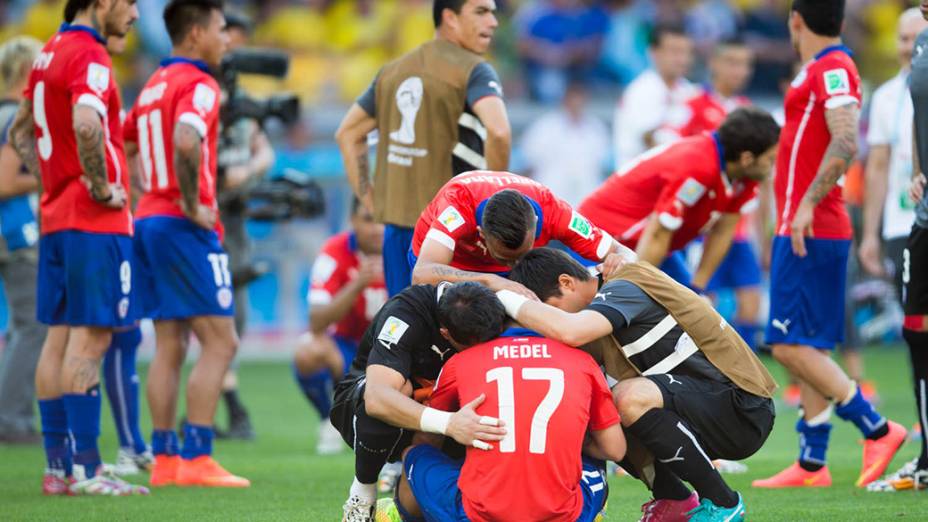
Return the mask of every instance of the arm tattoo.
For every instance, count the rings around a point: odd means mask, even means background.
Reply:
[[[372,188],[370,176],[369,158],[367,146],[365,141],[364,151],[357,156],[358,174],[358,188],[359,196],[363,196],[369,192]]]
[[[826,122],[831,135],[831,139],[816,176],[803,198],[816,206],[834,187],[840,178],[847,170],[855,158],[857,151],[859,109],[856,104],[847,104],[843,106],[825,111]]]
[[[72,375],[72,389],[87,391],[99,383],[99,374],[100,360],[83,357],[69,356],[65,362]]]
[[[478,277],[484,275],[476,272],[460,270],[446,265],[437,265],[432,267],[432,274],[440,278],[445,278],[449,277],[458,278],[469,278]]]
[[[199,175],[201,159],[200,154],[200,146],[202,142],[194,129],[186,124],[180,123],[175,133],[175,150],[173,159],[175,172],[184,205],[187,211],[193,211],[199,203]],[[184,140],[193,139],[197,142],[195,147],[177,147],[178,138]],[[188,133],[193,135],[193,138],[180,136]]]
[[[24,100],[20,106],[13,123],[10,128],[8,141],[17,153],[29,172],[41,182],[40,170],[36,147],[36,140],[33,122],[32,111],[32,105],[30,100]]]
[[[105,186],[108,182],[108,178],[104,145],[104,129],[99,118],[89,121],[79,121],[76,117],[74,120],[76,141],[79,160],[83,171],[90,180],[93,186]]]

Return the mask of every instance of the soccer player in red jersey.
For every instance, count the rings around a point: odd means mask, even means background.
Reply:
[[[454,411],[476,399],[485,398],[476,413],[500,419],[507,431],[504,438],[486,449],[468,448],[463,465],[429,444],[412,447],[405,456],[399,508],[408,515],[420,510],[427,520],[527,520],[592,521],[602,511],[606,494],[606,480],[601,460],[622,460],[625,452],[625,440],[613,399],[602,371],[590,355],[521,328],[510,328],[497,339],[468,348],[453,356],[442,369],[429,403],[431,409]],[[473,306],[439,306],[439,316],[450,332],[459,337],[484,329],[481,315],[488,312]],[[459,286],[447,292],[467,292],[467,286]],[[585,445],[584,439],[589,430],[592,436]]]
[[[579,206],[580,212],[619,241],[635,249],[641,259],[661,268],[679,282],[702,291],[728,250],[742,211],[756,197],[757,183],[767,177],[774,161],[779,127],[768,113],[758,108],[741,108],[732,112],[717,131],[688,138],[654,149],[640,156],[613,175]],[[681,255],[675,253],[709,228],[700,265],[691,280]]]
[[[831,360],[829,351],[843,341],[844,307],[847,264],[852,232],[839,181],[857,154],[859,109],[861,94],[859,77],[849,49],[841,45],[840,35],[844,9],[844,0],[814,1],[794,0],[788,23],[793,43],[805,64],[788,89],[784,102],[786,121],[781,137],[774,183],[778,220],[772,251],[770,311],[766,337],[775,357],[800,382],[802,415],[796,426],[800,442],[798,462],[770,478],[753,482],[753,486],[769,488],[829,486],[832,480],[825,459],[831,428],[829,420],[832,410],[842,419],[854,423],[865,437],[862,469],[856,485],[865,486],[880,476],[906,438],[906,429],[878,414],[853,381]]]
[[[529,178],[506,172],[474,171],[456,176],[443,187],[423,212],[415,228],[410,255],[413,284],[436,284],[442,281],[474,281],[482,283],[494,290],[506,288],[529,295],[529,291],[503,277],[519,257],[534,247],[545,246],[550,240],[559,240],[581,257],[596,263],[606,258],[609,253],[630,252],[541,184]]]
[[[355,198],[352,205],[351,230],[337,234],[325,242],[312,267],[312,284],[307,297],[310,308],[310,331],[301,338],[294,357],[294,373],[301,390],[320,415],[320,427],[316,453],[323,454],[337,453],[346,447],[341,436],[329,420],[333,382],[338,382],[352,364],[362,337],[375,315],[388,299],[383,272],[382,247],[384,226],[374,221],[373,214]]]
[[[35,378],[48,464],[43,482],[44,494],[127,495],[148,491],[134,486],[103,474],[97,442],[100,426],[99,366],[116,328],[132,325],[135,319],[132,286],[131,216],[127,206],[128,178],[123,147],[119,96],[106,47],[106,36],[125,36],[139,15],[134,0],[72,0],[65,3],[64,23],[43,49],[33,66],[24,100],[11,130],[12,143],[30,171],[41,176],[43,191],[40,205],[41,227],[37,317],[49,326]]]
[[[219,123],[220,88],[209,72],[219,66],[228,42],[221,0],[172,0],[164,10],[164,20],[173,44],[172,57],[165,59],[146,84],[126,121],[126,139],[135,145],[141,164],[142,185],[146,190],[137,207],[135,250],[139,262],[138,279],[143,292],[144,315],[155,321],[156,353],[148,374],[147,393],[153,424],[152,444],[155,461],[151,477],[151,485],[247,487],[250,481],[227,472],[212,458],[213,420],[224,374],[237,349],[238,339],[234,326],[233,296],[227,256],[221,246],[222,230],[216,203],[216,154]],[[201,354],[187,382],[187,421],[184,426],[184,447],[179,451],[175,429],[178,386],[188,336],[191,329],[201,344]]]

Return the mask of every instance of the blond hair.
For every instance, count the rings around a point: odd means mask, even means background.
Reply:
[[[41,51],[42,45],[40,41],[28,36],[19,36],[9,40],[0,47],[0,86],[6,91],[21,83],[29,73],[29,68]]]

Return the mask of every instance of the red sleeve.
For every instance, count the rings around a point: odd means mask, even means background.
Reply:
[[[460,358],[456,355],[450,358],[443,366],[441,371],[435,383],[429,404],[433,408],[444,411],[456,411],[460,408],[456,372],[457,360]]]
[[[210,127],[216,123],[218,119],[220,100],[219,90],[215,80],[202,78],[198,81],[192,83],[180,95],[177,100],[176,113],[178,121],[189,125],[196,129],[200,137],[204,139],[208,137]]]
[[[691,175],[677,175],[671,174],[666,177],[665,184],[659,196],[654,209],[662,226],[670,230],[675,231],[681,227],[688,209],[695,206],[707,193],[707,182]]]
[[[324,305],[329,303],[343,286],[349,282],[348,272],[343,254],[338,247],[339,242],[334,237],[326,243],[315,260],[311,272],[311,285],[308,297],[309,304]]]
[[[594,431],[602,430],[610,427],[620,422],[620,417],[615,406],[612,394],[600,369],[590,357],[588,360],[589,370],[592,381],[592,391],[591,395],[589,428]]]
[[[756,207],[759,190],[757,183],[752,183],[744,187],[744,188],[739,194],[735,195],[729,203],[725,210],[728,213],[747,213],[754,207]]]
[[[138,143],[138,132],[136,124],[137,118],[136,106],[133,106],[131,110],[127,114],[124,122],[123,123],[123,135],[124,141],[129,142]]]
[[[602,260],[609,252],[613,244],[613,239],[610,234],[595,225],[564,201],[559,199],[548,191],[547,196],[548,201],[543,206],[544,212],[545,226],[553,226],[548,236],[561,242],[588,260],[597,261]]]
[[[105,119],[108,115],[108,109],[110,97],[116,95],[115,82],[113,77],[110,57],[102,46],[96,46],[78,55],[70,65],[69,76],[70,80],[68,88],[70,92],[72,105],[83,105],[94,109]]]
[[[825,109],[833,109],[845,105],[854,103],[859,104],[861,99],[860,88],[860,80],[856,69],[845,64],[842,60],[834,59],[827,59],[812,68],[809,79],[812,83],[812,90],[818,100],[824,105]]]
[[[430,227],[423,242],[427,239],[435,240],[451,250],[454,251],[458,241],[476,237],[476,230],[475,215],[472,203],[467,202],[468,198],[458,196],[453,187],[436,198],[435,210],[437,214]]]

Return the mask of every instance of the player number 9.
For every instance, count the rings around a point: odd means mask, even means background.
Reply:
[[[124,295],[128,295],[131,290],[131,266],[129,261],[123,261],[120,266],[120,276],[121,290]]]

